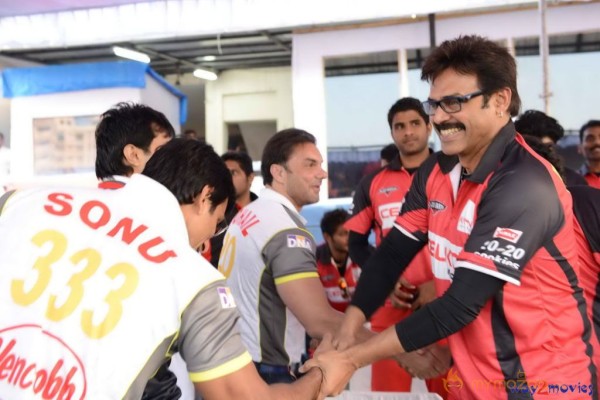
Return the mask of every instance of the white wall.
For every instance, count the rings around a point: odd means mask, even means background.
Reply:
[[[225,128],[227,123],[275,120],[278,130],[294,126],[291,89],[292,85],[290,68],[285,67],[242,70],[232,70],[221,73],[218,80],[207,83],[205,88],[206,120],[206,141],[214,146],[216,152],[220,154],[226,150],[227,133]],[[305,129],[302,125],[297,127]]]
[[[0,83],[0,131],[5,135],[6,143],[10,148],[10,99],[4,99],[2,93],[3,89]],[[17,59],[10,57],[0,55],[0,72],[6,68],[35,66],[41,64]]]
[[[180,103],[178,98],[169,92],[166,88],[161,85],[154,79],[150,75],[146,74],[146,88],[140,91],[140,102],[149,106],[165,114],[165,115],[174,127],[176,133],[180,133]]]
[[[34,178],[33,141],[33,119],[50,117],[99,115],[120,101],[141,101],[141,90],[136,88],[116,88],[114,89],[102,89],[13,98],[11,102],[11,148],[13,157],[12,172],[12,178],[16,181],[29,181]]]

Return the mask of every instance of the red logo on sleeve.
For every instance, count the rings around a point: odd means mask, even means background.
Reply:
[[[523,233],[523,232],[518,230],[506,228],[497,227],[494,233],[493,237],[503,239],[515,244],[518,242]]]

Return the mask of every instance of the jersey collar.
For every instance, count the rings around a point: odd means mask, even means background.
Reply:
[[[269,187],[266,187],[261,190],[260,198],[263,198],[274,201],[281,204],[288,209],[296,216],[300,219],[305,226],[307,221],[303,216],[299,214],[292,202],[286,197]]]
[[[513,122],[509,121],[493,139],[490,145],[483,156],[479,164],[470,176],[465,179],[478,184],[483,183],[487,176],[497,167],[501,160],[509,143],[515,139],[516,131]],[[442,172],[445,174],[449,173],[459,161],[457,156],[449,156],[440,152],[438,159]]]

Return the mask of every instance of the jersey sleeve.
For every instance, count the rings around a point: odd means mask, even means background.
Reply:
[[[241,337],[236,325],[239,315],[231,292],[224,281],[220,280],[209,285],[202,289],[183,313],[179,342],[179,349],[182,357],[186,362],[190,377],[193,382],[202,382],[225,376],[240,369],[252,361],[250,356],[243,344]]]
[[[427,194],[426,190],[428,180],[437,162],[435,153],[427,159],[416,172],[402,207],[401,213],[397,218],[394,226],[408,236],[423,242],[427,241],[428,222],[429,214]]]
[[[575,186],[569,188],[573,198],[573,206],[575,215],[584,233],[596,260],[600,260],[600,190],[589,186]]]
[[[344,225],[348,230],[362,234],[367,234],[372,228],[375,216],[372,206],[370,192],[370,187],[374,177],[374,175],[370,174],[361,179],[353,197],[351,208],[351,217],[346,221]]]
[[[315,252],[317,247],[313,237],[309,232],[298,228],[284,230],[277,233],[267,242],[262,251],[263,258],[274,279],[276,284],[286,283],[291,280],[307,278],[318,277]]]
[[[477,218],[462,252],[458,255],[456,267],[468,268],[491,275],[516,285],[520,285],[520,278],[524,268],[534,255],[544,244],[549,243],[565,224],[565,216],[558,192],[548,171],[541,165],[532,163],[530,168],[521,168],[518,175],[511,171],[507,171],[491,178],[477,209]]]

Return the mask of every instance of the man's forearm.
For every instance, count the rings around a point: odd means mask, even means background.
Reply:
[[[355,345],[344,351],[357,369],[383,359],[393,357],[392,356],[405,352],[400,342],[393,325],[392,326],[362,343]]]
[[[269,386],[269,399],[276,400],[297,400],[316,399],[323,380],[323,376],[321,370],[318,368],[311,368],[308,372],[299,379],[291,384],[274,384]]]

